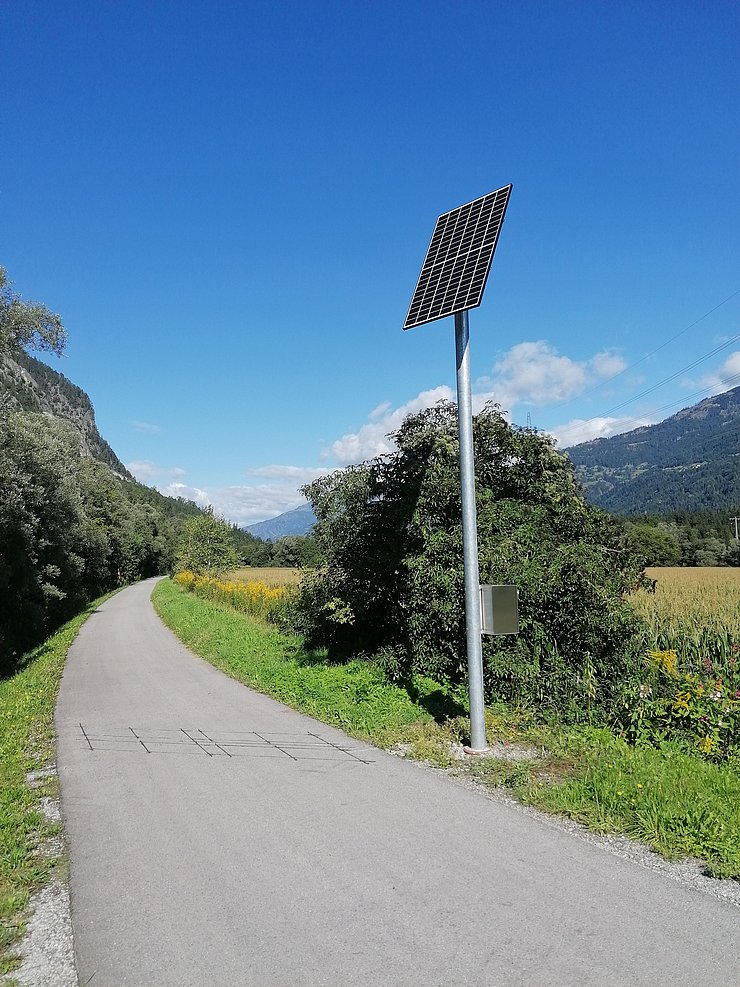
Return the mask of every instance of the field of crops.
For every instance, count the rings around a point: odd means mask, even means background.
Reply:
[[[295,585],[300,581],[302,573],[301,569],[274,567],[245,567],[229,572],[227,579],[245,583],[258,582],[270,587],[278,587]]]
[[[200,575],[187,569],[174,575],[174,581],[184,589],[204,599],[231,607],[236,611],[276,623],[280,620],[296,591],[297,580],[293,574],[300,573],[298,569],[255,569],[239,569],[221,580],[214,576]],[[254,576],[237,578],[238,573],[248,573]],[[263,573],[271,573],[266,579],[260,578]]]
[[[709,660],[718,671],[737,658],[740,645],[740,568],[653,568],[647,570],[647,575],[656,581],[654,594],[641,589],[632,600],[648,622],[649,634],[648,648],[658,651],[675,650],[684,669],[700,670]]]

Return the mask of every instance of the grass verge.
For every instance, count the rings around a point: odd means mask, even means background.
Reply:
[[[155,608],[164,622],[193,651],[234,678],[322,721],[341,728],[354,736],[377,743],[379,738],[392,739],[403,725],[431,720],[432,716],[410,698],[407,691],[388,683],[380,670],[363,660],[341,665],[327,664],[325,653],[305,650],[301,637],[286,634],[245,614],[181,589],[169,580],[162,580],[155,588],[152,597]]]
[[[68,650],[83,623],[102,600],[98,600],[26,656],[20,669],[10,677],[0,680],[0,975],[14,970],[19,962],[15,947],[25,931],[26,913],[30,896],[44,884],[53,870],[61,862],[39,852],[43,841],[57,832],[59,827],[49,823],[39,808],[41,797],[58,795],[57,777],[40,778],[31,785],[26,775],[44,768],[54,760],[53,716],[58,689]]]
[[[491,759],[458,761],[453,746],[465,737],[467,724],[464,695],[451,695],[430,679],[418,678],[406,689],[389,683],[379,669],[363,660],[341,665],[327,664],[325,654],[307,651],[299,637],[286,635],[249,617],[181,590],[167,580],[156,586],[152,601],[163,620],[190,649],[238,680],[316,718],[383,748],[395,747],[410,756],[426,760],[457,774],[469,774],[488,787],[504,786],[522,802],[569,817],[600,833],[619,832],[641,841],[671,860],[688,856],[702,859],[711,876],[740,878],[740,769],[737,763],[718,765],[706,762],[674,745],[632,747],[605,728],[573,727],[538,722],[532,712],[499,707],[487,711],[487,736],[503,756]]]

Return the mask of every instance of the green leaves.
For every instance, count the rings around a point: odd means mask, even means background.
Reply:
[[[235,546],[231,527],[225,520],[214,515],[211,507],[203,513],[186,520],[178,548],[176,566],[178,570],[189,570],[197,574],[205,574],[220,575],[236,567],[242,562]]]
[[[12,653],[32,644],[49,629],[76,612],[92,598],[113,587],[162,571],[169,565],[168,525],[151,505],[129,500],[124,483],[105,465],[83,457],[74,431],[50,416],[18,413],[2,416],[0,431],[0,674],[12,664]]]
[[[17,294],[11,290],[5,269],[0,266],[0,354],[12,348],[29,348],[52,352],[58,355],[62,354],[66,345],[66,332],[59,316],[49,311],[45,306],[31,302],[23,302]]]

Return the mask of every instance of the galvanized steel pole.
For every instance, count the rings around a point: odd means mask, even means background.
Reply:
[[[483,682],[479,575],[472,419],[469,346],[468,310],[455,314],[455,326],[457,370],[458,422],[460,461],[464,566],[468,677],[470,704],[471,742],[468,753],[482,753],[487,749]]]

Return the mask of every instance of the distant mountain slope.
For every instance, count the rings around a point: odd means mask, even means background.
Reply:
[[[245,530],[264,540],[275,541],[290,535],[302,535],[308,533],[317,520],[310,505],[306,504],[271,519],[246,526]]]
[[[82,453],[106,464],[123,478],[132,479],[131,475],[98,431],[92,404],[87,394],[60,373],[18,349],[11,355],[0,356],[0,402],[14,410],[19,410],[55,416],[71,424],[79,435]]]
[[[684,510],[736,510],[740,508],[740,386],[722,394],[711,397],[681,411],[660,423],[605,439],[598,439],[572,447],[567,451],[589,501],[617,514],[666,513]]]

